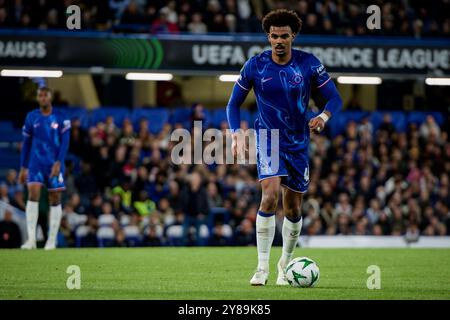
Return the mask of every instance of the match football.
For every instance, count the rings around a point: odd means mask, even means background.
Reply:
[[[129,310],[114,300],[147,300],[137,307],[185,319],[249,316],[282,317],[281,312],[292,310],[306,318],[305,312],[339,311],[348,302],[369,304],[379,300],[450,300],[450,1],[234,0],[39,0],[0,1],[0,310],[12,309],[59,314],[41,300],[60,300],[64,310],[85,310],[79,300],[106,300],[90,305],[98,311]],[[399,310],[434,309],[431,305],[411,304]]]

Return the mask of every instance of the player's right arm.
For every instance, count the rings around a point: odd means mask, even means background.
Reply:
[[[19,183],[24,184],[26,181],[27,176],[31,149],[32,139],[32,126],[30,117],[29,113],[26,118],[25,123],[22,129],[23,140],[20,161],[20,170],[18,180],[19,178]]]
[[[238,79],[234,85],[233,90],[227,105],[226,110],[229,127],[232,133],[232,151],[233,155],[239,155],[245,153],[244,143],[244,139],[238,139],[238,137],[240,126],[240,107],[245,100],[248,94],[252,87],[251,73],[251,69],[252,59],[249,59],[244,65],[241,70],[240,75]]]

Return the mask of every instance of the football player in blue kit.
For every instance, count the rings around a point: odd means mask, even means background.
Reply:
[[[19,175],[19,183],[27,183],[28,193],[28,200],[26,204],[26,215],[28,238],[26,242],[22,245],[22,249],[36,249],[36,229],[39,211],[39,199],[42,186],[46,187],[49,193],[49,201],[50,205],[48,238],[45,245],[46,251],[56,248],[56,239],[60,224],[62,214],[61,201],[61,193],[65,189],[64,178],[64,160],[69,146],[71,122],[61,111],[52,107],[52,92],[48,87],[43,87],[38,90],[37,98],[40,107],[28,113],[22,130],[23,136],[23,143],[21,155],[21,167]]]
[[[275,215],[278,205],[279,194],[281,189],[284,217],[282,232],[283,244],[282,255],[278,263],[277,285],[287,285],[284,269],[291,260],[302,226],[301,207],[303,195],[308,190],[309,178],[308,149],[310,132],[319,132],[324,129],[326,123],[342,106],[342,100],[333,82],[320,61],[312,54],[292,48],[292,44],[303,23],[294,11],[280,9],[267,13],[262,22],[263,30],[267,33],[271,48],[251,58],[245,63],[235,84],[227,106],[227,116],[232,135],[232,153],[242,157],[246,150],[244,143],[245,139],[241,139],[239,108],[244,101],[249,91],[253,88],[256,98],[258,113],[255,123],[257,162],[258,174],[262,189],[262,197],[256,221],[258,261],[257,269],[250,281],[250,285],[265,285],[268,279],[270,251],[275,233]],[[323,111],[313,119],[308,119],[307,112],[311,86],[315,86],[327,101]],[[278,143],[272,146],[271,133],[273,129],[278,130]],[[267,145],[264,153],[262,143]]]

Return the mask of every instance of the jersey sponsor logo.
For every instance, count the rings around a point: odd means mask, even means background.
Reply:
[[[319,64],[321,65],[313,66],[312,65],[312,70],[316,72],[319,76],[323,75],[325,72],[325,68],[323,64]]]
[[[40,123],[36,123],[32,126],[35,128],[38,128],[40,125]]]
[[[262,83],[264,83],[270,80],[272,80],[272,77],[266,78],[263,77],[261,80]]]

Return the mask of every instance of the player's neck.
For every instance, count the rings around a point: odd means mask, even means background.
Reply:
[[[290,60],[292,55],[292,52],[290,51],[288,51],[286,55],[282,56],[277,56],[272,50],[272,59],[276,64],[283,65],[287,64]]]
[[[47,115],[46,116],[51,114],[52,112],[52,105],[48,105],[44,107],[40,107],[40,110],[43,115]]]

